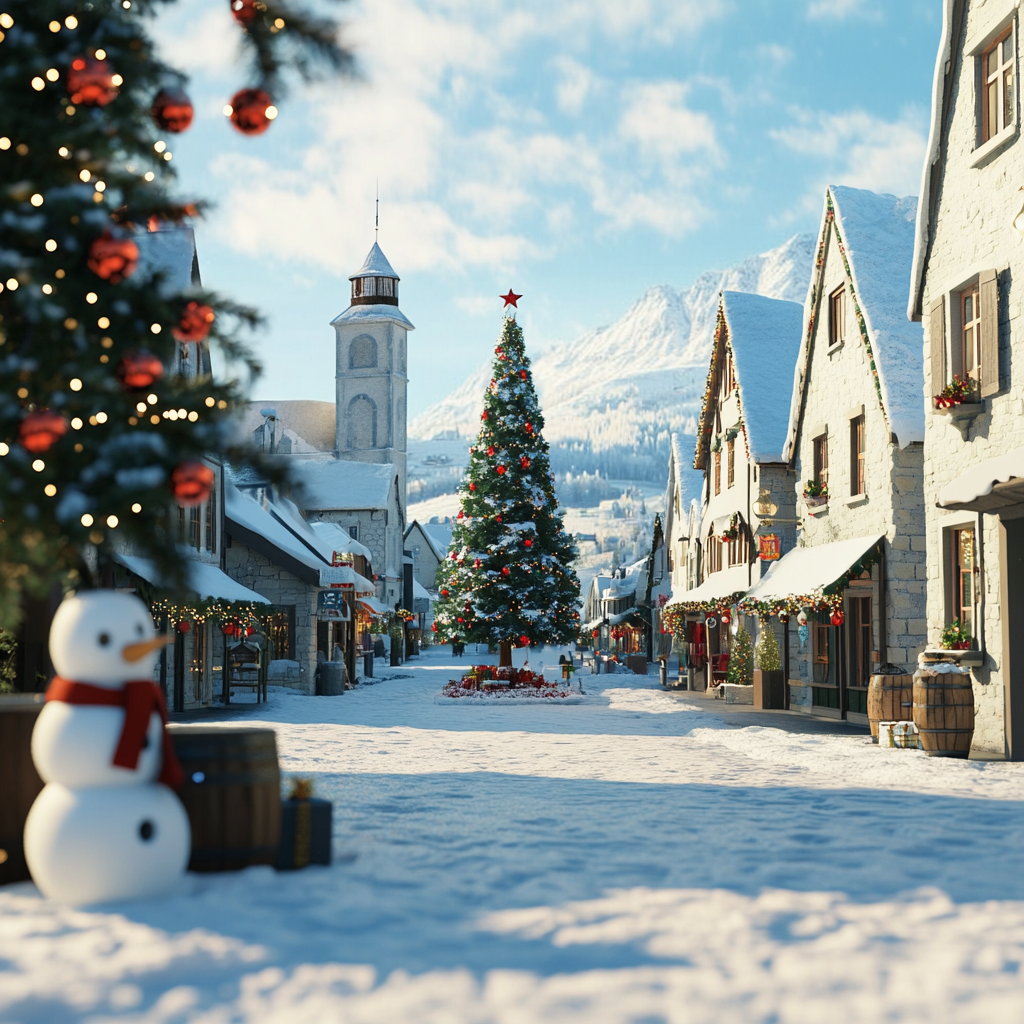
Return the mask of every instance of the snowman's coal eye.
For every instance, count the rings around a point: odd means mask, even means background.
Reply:
[[[137,635],[142,636],[144,633],[144,628],[141,623],[136,623],[136,631]]]
[[[98,641],[101,646],[107,646],[110,642],[110,635],[104,632],[98,635]]]

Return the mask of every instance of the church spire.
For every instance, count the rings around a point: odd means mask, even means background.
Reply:
[[[351,305],[383,304],[398,306],[398,283],[400,279],[375,241],[361,268],[349,278],[352,283]]]

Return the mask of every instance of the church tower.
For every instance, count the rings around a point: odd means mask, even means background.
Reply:
[[[393,465],[399,478],[399,496],[404,509],[406,498],[407,431],[406,426],[407,392],[407,335],[414,327],[398,308],[398,278],[376,241],[361,267],[351,278],[351,305],[331,323],[336,329],[336,426],[335,449],[338,459]]]

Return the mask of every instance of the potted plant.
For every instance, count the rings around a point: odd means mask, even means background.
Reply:
[[[970,630],[958,620],[954,621],[945,627],[941,635],[940,644],[941,648],[947,650],[972,650],[973,639]]]
[[[822,483],[814,480],[807,480],[803,492],[803,496],[806,506],[810,508],[823,506],[827,504],[829,499],[827,484]]]
[[[957,406],[970,403],[974,397],[974,381],[969,377],[961,379],[958,375],[954,375],[952,382],[946,385],[939,394],[934,396],[935,408],[940,409],[947,409]]]
[[[754,699],[754,707],[766,709],[784,709],[786,705],[785,679],[778,644],[770,620],[761,625],[755,652],[757,667],[753,673]]]
[[[724,542],[729,542],[736,539],[738,535],[738,516],[735,512],[731,517],[728,527],[723,532],[720,539]]]

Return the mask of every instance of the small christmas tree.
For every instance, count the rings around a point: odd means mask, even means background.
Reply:
[[[727,682],[745,685],[753,685],[754,656],[752,639],[745,627],[740,626],[733,641],[727,674]]]
[[[548,447],[542,436],[543,422],[525,350],[522,330],[513,316],[506,316],[495,354],[492,380],[485,394],[480,429],[460,491],[461,504],[450,550],[437,575],[441,598],[435,610],[438,640],[479,642],[500,645],[500,665],[511,665],[511,648],[516,645],[570,642],[577,637],[579,583],[571,564],[577,555],[574,543],[564,531],[549,464]]]
[[[757,666],[761,671],[772,672],[781,670],[781,657],[778,644],[770,618],[760,622],[760,630],[756,649],[757,657]]]
[[[256,313],[198,288],[172,289],[159,259],[146,259],[148,233],[177,227],[199,214],[201,203],[171,195],[173,134],[188,128],[194,114],[182,74],[158,61],[147,31],[158,0],[8,0],[0,14],[0,214],[4,226],[0,259],[0,628],[17,625],[23,591],[44,593],[55,580],[78,588],[109,583],[107,568],[115,551],[128,548],[155,561],[168,580],[182,580],[174,504],[196,505],[209,494],[214,472],[200,461],[207,452],[245,464],[251,457],[230,447],[228,418],[243,396],[235,381],[214,382],[197,346],[217,342],[229,362],[255,373],[259,369],[238,336],[259,320]],[[252,61],[253,88],[238,91],[227,108],[237,131],[255,135],[267,129],[278,112],[272,99],[281,92],[281,71],[289,66],[307,76],[318,62],[339,69],[350,59],[336,42],[336,27],[285,0],[231,0],[230,9]]]

